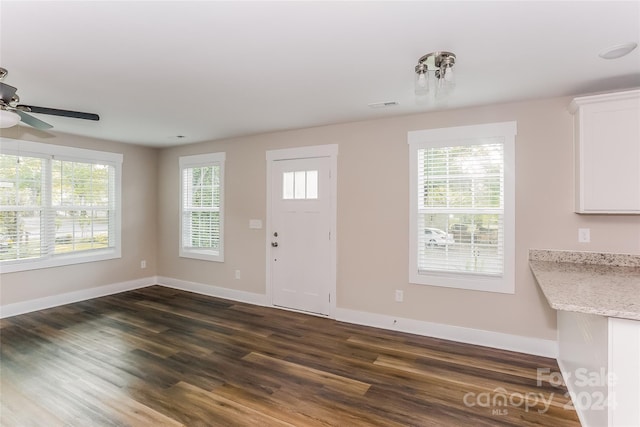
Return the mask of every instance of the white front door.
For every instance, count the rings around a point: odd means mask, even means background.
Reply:
[[[284,160],[273,160],[271,167],[271,210],[270,215],[269,256],[273,305],[325,315],[329,314],[333,270],[333,263],[331,239],[331,196],[330,175],[331,163],[329,157]]]

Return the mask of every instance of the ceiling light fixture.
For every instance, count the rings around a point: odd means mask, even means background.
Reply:
[[[629,43],[613,46],[603,50],[599,54],[600,57],[604,59],[615,59],[620,58],[632,52],[638,45],[636,42]]]
[[[419,100],[427,97],[430,91],[430,86],[434,86],[435,97],[441,97],[451,93],[455,87],[455,82],[453,70],[456,60],[456,55],[450,52],[442,51],[427,54],[421,57],[415,67],[415,93]]]
[[[0,109],[0,128],[7,128],[12,127],[16,125],[20,122],[21,118],[17,113],[3,109]]]
[[[21,121],[21,117],[13,111],[18,103],[20,98],[15,93],[15,88],[2,83],[0,87],[0,129],[9,128],[15,126]],[[0,67],[0,82],[7,76],[8,72],[5,68]]]

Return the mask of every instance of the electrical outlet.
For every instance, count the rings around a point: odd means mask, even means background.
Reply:
[[[235,279],[239,279],[241,278],[241,274],[240,270],[235,270]]]
[[[403,302],[403,291],[401,290],[396,290],[395,293],[395,301],[398,302]]]
[[[140,264],[140,268],[142,269],[146,269],[146,260],[141,260]]]
[[[590,229],[588,228],[579,228],[578,231],[578,242],[582,243],[586,243],[590,242]]]

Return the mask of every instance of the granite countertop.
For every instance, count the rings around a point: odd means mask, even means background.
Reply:
[[[530,250],[529,265],[550,306],[557,310],[569,311],[635,320],[640,320],[640,255],[614,254],[606,254],[586,252],[552,251],[542,250]]]

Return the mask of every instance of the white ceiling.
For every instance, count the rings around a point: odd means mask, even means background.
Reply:
[[[428,111],[438,108],[454,108],[529,99],[578,94],[640,86],[640,48],[620,60],[602,60],[597,53],[613,45],[640,41],[640,1],[540,2],[205,2],[35,2],[2,0],[0,7],[0,65],[10,71],[4,82],[17,87],[23,104],[99,113],[100,122],[36,115],[54,126],[55,131],[160,147],[250,134]],[[417,105],[413,92],[413,69],[421,55],[440,49],[455,52],[457,89],[444,105]],[[367,104],[381,101],[399,101],[399,106],[373,110]]]

